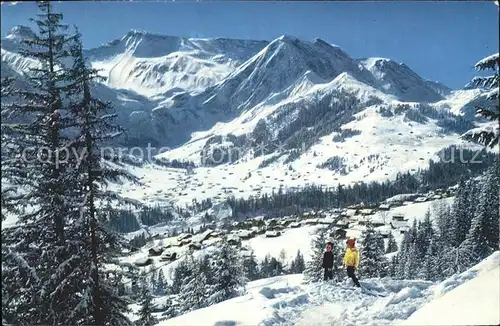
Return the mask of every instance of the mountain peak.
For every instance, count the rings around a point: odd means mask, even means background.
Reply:
[[[164,40],[162,39],[169,40],[180,39],[180,37],[178,37],[166,35],[157,34],[141,30],[136,29],[132,29],[126,33],[121,39],[123,41],[129,42],[132,40],[141,40],[145,39],[158,40]]]
[[[375,67],[380,67],[384,65],[389,62],[392,62],[393,60],[387,58],[377,57],[372,57],[368,58],[364,58],[357,60],[360,62],[368,69],[371,69]]]
[[[143,35],[148,34],[148,32],[141,30],[136,29],[132,29],[126,34],[129,35]]]
[[[122,38],[120,39],[125,41],[129,39],[139,37],[144,35],[145,33],[145,32],[138,30],[133,29],[129,31],[126,34],[121,37]]]
[[[282,35],[281,36],[276,39],[283,42],[291,42],[298,41],[299,39],[291,35],[284,34]]]
[[[142,30],[135,29],[131,29],[121,38],[124,39],[125,39],[133,37],[156,37],[156,38],[160,37],[164,38],[171,37],[171,36],[157,34],[149,32]]]
[[[316,44],[330,47],[337,47],[339,46],[333,45],[324,40],[320,38],[315,38],[314,40],[314,44],[315,42]]]
[[[435,102],[443,99],[443,94],[447,94],[447,87],[443,85],[429,82],[422,78],[404,63],[400,63],[390,59],[377,57],[374,57],[357,60],[371,72],[376,79],[378,79],[384,92],[394,95],[404,101],[417,102]]]
[[[17,25],[12,28],[9,32],[5,38],[6,39],[13,41],[19,41],[23,39],[34,37],[35,35],[31,28],[23,25]]]

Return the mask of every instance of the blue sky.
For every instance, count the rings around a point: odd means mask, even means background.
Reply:
[[[340,46],[354,58],[371,57],[387,57],[406,64],[423,77],[430,80],[440,81],[453,88],[463,87],[475,74],[473,63],[485,56],[498,52],[498,7],[491,1],[449,2],[231,2],[224,1],[214,2],[130,2],[115,1],[111,2],[77,2],[55,3],[55,9],[63,13],[66,23],[77,25],[83,35],[86,49],[122,37],[130,28],[163,34],[192,37],[224,37],[248,39],[271,40],[286,33],[309,41],[317,37]],[[19,3],[14,6],[3,4],[1,25],[2,37],[14,26],[19,24],[30,25],[29,18],[34,16],[37,10],[34,2]]]

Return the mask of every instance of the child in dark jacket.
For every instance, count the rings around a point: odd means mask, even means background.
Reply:
[[[324,269],[324,280],[332,280],[333,278],[333,271],[332,271],[334,259],[333,260],[333,255],[332,250],[333,244],[329,242],[328,244],[327,242],[326,252],[324,253],[322,266]]]

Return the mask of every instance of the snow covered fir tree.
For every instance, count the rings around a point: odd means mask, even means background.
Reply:
[[[104,200],[113,200],[120,196],[102,189],[109,180],[115,181],[121,177],[136,179],[123,170],[106,168],[97,154],[99,144],[105,140],[118,135],[112,124],[112,116],[106,115],[107,104],[92,97],[90,89],[97,72],[85,68],[80,36],[66,34],[61,14],[53,12],[51,2],[40,2],[38,20],[39,34],[24,40],[20,53],[39,61],[41,66],[30,70],[29,89],[12,89],[6,99],[2,98],[2,114],[26,122],[13,124],[2,122],[2,147],[6,147],[2,161],[2,183],[23,188],[5,199],[10,204],[2,209],[14,207],[20,222],[17,226],[2,231],[2,293],[4,298],[2,310],[5,322],[19,324],[92,324],[125,325],[130,324],[127,314],[129,300],[117,294],[115,281],[120,272],[106,271],[104,267],[124,246],[119,235],[108,231],[103,225],[107,215],[98,205]],[[48,150],[40,156],[41,152],[29,151],[30,148]],[[80,153],[83,148],[88,152],[79,157],[70,153]]]
[[[311,257],[306,263],[305,271],[303,272],[306,279],[310,282],[317,282],[323,279],[323,273],[322,262],[326,244],[327,242],[327,237],[326,230],[322,229],[318,230],[317,234],[313,236],[313,240],[311,242],[311,246],[313,250]]]
[[[145,281],[142,286],[141,301],[141,307],[139,311],[139,319],[134,323],[138,326],[150,326],[157,325],[158,321],[152,314],[152,297],[151,292],[148,285]]]
[[[425,324],[423,314],[446,324],[500,324],[497,292],[500,253],[499,56],[497,52],[478,61],[470,70],[482,74],[458,90],[424,78],[404,64],[385,58],[352,58],[345,50],[321,39],[307,40],[287,35],[266,41],[219,38],[186,38],[133,30],[118,39],[96,47],[85,48],[94,41],[87,25],[77,28],[58,11],[66,5],[41,0],[32,4],[39,10],[30,26],[16,26],[2,38],[1,118],[2,325],[100,325],[115,326],[234,325],[397,324]],[[344,265],[344,257],[354,237],[360,263],[353,269]],[[350,282],[353,270],[361,286]],[[457,313],[447,313],[451,301]],[[105,29],[110,21],[99,22]]]
[[[381,234],[375,230],[372,224],[369,222],[362,234],[363,239],[360,250],[363,254],[363,263],[358,270],[363,277],[375,277],[379,278],[385,276],[386,264],[384,241]]]
[[[475,68],[479,71],[494,71],[493,75],[485,77],[476,77],[471,81],[470,85],[475,86],[479,86],[489,90],[486,96],[487,104],[490,107],[476,107],[477,115],[492,122],[481,128],[475,129],[465,133],[464,138],[474,140],[492,148],[499,147],[500,145],[499,141],[500,133],[499,127],[500,121],[499,91],[500,83],[500,77],[499,73],[500,61],[499,53],[497,53],[484,58],[475,64]]]

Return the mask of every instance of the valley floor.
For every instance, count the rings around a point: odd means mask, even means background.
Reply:
[[[482,262],[463,273],[455,275],[440,283],[417,280],[370,279],[362,280],[364,290],[352,287],[347,281],[336,283],[328,283],[304,284],[302,275],[281,276],[248,283],[246,295],[239,297],[162,322],[158,325],[190,325],[215,325],[219,326],[240,325],[392,325],[441,325],[500,324],[499,308],[500,304],[500,251],[497,251]]]

